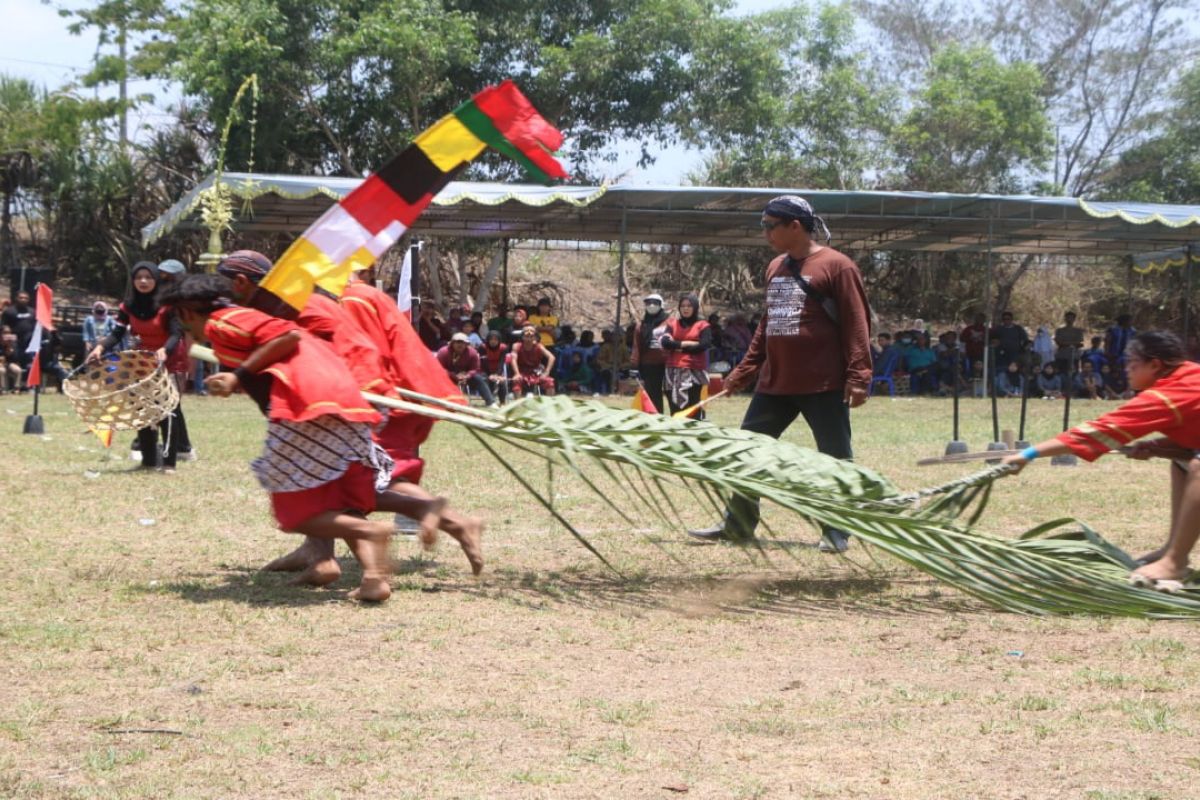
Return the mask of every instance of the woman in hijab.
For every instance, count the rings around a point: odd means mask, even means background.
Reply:
[[[678,317],[667,322],[667,331],[661,341],[662,348],[667,351],[665,376],[671,414],[700,402],[703,389],[708,383],[707,354],[712,345],[712,328],[708,321],[700,317],[698,297],[688,294],[680,298],[678,306]],[[704,414],[702,409],[693,418],[704,419]]]
[[[138,339],[137,348],[154,352],[160,364],[167,364],[169,356],[176,353],[184,332],[178,317],[170,307],[160,306],[156,296],[159,280],[158,268],[154,263],[142,261],[135,264],[131,272],[131,289],[124,302],[120,304],[113,329],[89,352],[88,359],[93,360],[112,350],[129,333]],[[158,431],[152,426],[138,430],[138,442],[144,468],[156,468],[173,473],[186,436],[185,423],[181,407],[178,402],[171,414],[160,422],[158,428],[162,433],[163,450],[158,448]]]
[[[666,365],[666,353],[662,347],[661,340],[667,329],[669,314],[663,309],[663,297],[654,292],[644,298],[645,314],[635,329],[632,360],[641,380],[644,390],[659,413],[664,410],[663,393]]]

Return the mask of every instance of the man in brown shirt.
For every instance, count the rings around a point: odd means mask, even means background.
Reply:
[[[777,438],[802,414],[810,428],[820,452],[842,459],[852,458],[849,409],[866,403],[872,375],[869,334],[869,308],[860,272],[854,262],[842,253],[812,240],[818,230],[829,240],[828,228],[804,198],[790,195],[776,198],[766,206],[760,221],[768,244],[780,254],[768,264],[766,309],[743,360],[728,376],[724,385],[732,392],[747,387],[757,376],[757,386],[740,427]],[[705,530],[689,531],[689,535],[705,541],[724,540],[742,542],[751,541],[760,516],[757,504],[752,501],[734,497],[728,506],[723,524]],[[818,546],[824,551],[841,552],[849,546],[847,533],[827,527]]]

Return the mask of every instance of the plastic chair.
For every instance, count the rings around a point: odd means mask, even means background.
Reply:
[[[885,354],[883,360],[878,366],[878,370],[872,377],[868,390],[869,396],[873,396],[876,383],[883,383],[887,385],[891,397],[896,397],[896,387],[893,375],[900,358],[900,351],[895,348],[890,348]]]

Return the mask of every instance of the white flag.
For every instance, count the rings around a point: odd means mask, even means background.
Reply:
[[[411,317],[412,301],[412,249],[410,246],[405,252],[402,262],[397,293],[397,303],[399,310]],[[423,242],[417,242],[418,251],[423,247]]]

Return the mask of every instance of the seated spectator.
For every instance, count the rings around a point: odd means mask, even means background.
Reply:
[[[1057,351],[1048,328],[1044,326],[1039,326],[1035,335],[1032,345],[1032,349],[1038,355],[1041,364],[1054,363]]]
[[[437,359],[449,376],[461,386],[468,387],[476,392],[488,407],[496,406],[496,402],[486,380],[480,373],[480,355],[474,348],[470,347],[467,335],[460,331],[452,336],[449,344],[441,348],[437,353]]]
[[[17,337],[10,327],[4,325],[0,330],[0,392],[18,392],[22,387],[21,381],[22,371],[21,363],[16,351]]]
[[[893,346],[893,336],[889,333],[881,333],[876,336],[876,341],[872,343],[871,348],[872,359],[875,368],[874,372],[875,376],[880,374],[880,370],[884,357]]]
[[[469,319],[463,321],[461,332],[467,336],[469,345],[473,348],[477,349],[483,346],[483,340],[476,330],[475,323]]]
[[[1103,381],[1100,374],[1095,369],[1091,360],[1084,359],[1080,361],[1080,371],[1075,374],[1074,380],[1075,396],[1082,399],[1100,399],[1103,395]]]
[[[445,323],[438,314],[436,306],[430,302],[423,302],[420,306],[419,316],[416,325],[418,336],[426,347],[436,353],[449,338]]]
[[[553,348],[558,337],[559,317],[553,313],[550,297],[543,297],[538,299],[535,313],[529,315],[528,324],[533,325],[539,336],[539,340],[544,348]]]
[[[618,378],[629,370],[632,364],[629,350],[624,344],[623,340],[616,337],[611,330],[601,330],[602,343],[598,346],[596,355],[594,359],[594,387],[596,392],[602,394],[611,394],[614,387],[613,380],[613,369],[616,368]]]
[[[938,386],[936,367],[937,355],[929,343],[928,335],[922,332],[916,336],[914,345],[906,351],[904,358],[905,369],[910,374],[910,392],[914,395],[936,393]]]
[[[1037,392],[1043,399],[1054,400],[1063,398],[1062,385],[1062,378],[1056,371],[1054,363],[1051,361],[1044,364],[1036,379]]]
[[[485,339],[489,331],[489,326],[483,321],[483,313],[480,311],[475,311],[470,315],[469,320],[472,324],[475,332],[481,339]]]
[[[544,394],[554,395],[555,382],[552,376],[555,362],[555,355],[539,341],[539,334],[534,326],[528,325],[523,329],[521,341],[513,346],[509,363],[512,370],[512,391],[519,396],[526,390],[540,389]]]
[[[1114,369],[1110,364],[1105,363],[1101,369],[1101,377],[1103,385],[1104,398],[1112,400],[1121,399],[1127,399],[1133,395],[1128,388],[1124,370],[1119,368]]]
[[[500,331],[496,330],[490,330],[483,347],[479,349],[481,360],[481,370],[485,375],[489,385],[502,404],[507,401],[508,385],[507,355],[509,351],[508,346],[503,343]]]
[[[464,321],[469,318],[470,311],[466,306],[460,305],[456,305],[449,309],[446,321],[446,326],[451,334],[460,332]]]
[[[516,344],[522,340],[522,333],[524,328],[528,323],[528,311],[526,307],[522,305],[518,305],[514,310],[513,315],[513,326],[510,333],[509,340],[510,345]]]
[[[576,349],[571,353],[571,359],[564,382],[567,392],[588,393],[592,392],[593,373],[585,358],[583,353]]]
[[[497,309],[497,315],[486,322],[486,332],[480,331],[481,335],[485,337],[492,331],[497,331],[501,336],[502,341],[507,340],[509,338],[514,326],[514,320],[509,316],[507,305],[501,304]]]
[[[1005,397],[1020,397],[1023,393],[1025,385],[1025,379],[1021,372],[1020,365],[1015,361],[1011,361],[1004,369],[997,373],[996,380],[996,391],[998,396]]]
[[[590,330],[585,330],[581,332],[578,342],[576,345],[576,350],[583,353],[585,360],[590,364],[596,356],[598,350],[598,346],[594,340],[594,333]]]
[[[1081,354],[1081,359],[1089,361],[1093,364],[1094,373],[1099,374],[1103,365],[1108,362],[1103,345],[1103,338],[1099,336],[1095,336],[1091,338],[1091,347],[1085,350]]]
[[[939,336],[939,342],[935,350],[937,354],[937,365],[936,369],[939,383],[938,394],[943,395],[953,394],[955,390],[955,380],[957,375],[957,391],[961,394],[969,393],[970,387],[968,380],[969,372],[967,361],[963,352],[958,346],[957,335],[956,331],[948,331]]]

